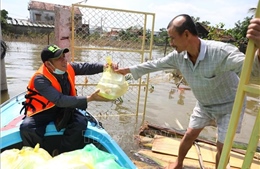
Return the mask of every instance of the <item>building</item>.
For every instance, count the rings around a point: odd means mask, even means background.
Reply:
[[[70,8],[72,7],[58,4],[49,3],[37,1],[33,1],[31,0],[28,5],[29,15],[30,13],[29,18],[30,22],[35,23],[45,23],[54,24],[55,20],[55,12],[54,8],[55,6],[64,8],[65,9],[72,9]],[[78,7],[75,7],[74,12],[75,10],[75,16],[74,21],[75,19],[75,25],[77,25],[77,27],[81,27],[82,25],[82,14]]]
[[[55,6],[61,7],[65,9],[71,9],[71,7],[69,6],[62,5],[43,2],[37,1],[30,1],[28,4],[29,15],[29,19],[21,19],[11,18],[7,20],[7,22],[9,26],[8,31],[16,35],[22,34],[26,35],[30,33],[49,33],[54,31],[55,15]],[[75,24],[76,30],[83,30],[84,33],[88,35],[89,33],[89,29],[88,25],[84,24],[82,24],[82,14],[78,7],[75,7]]]
[[[216,29],[215,32],[218,37],[220,41],[228,43],[231,43],[236,41],[235,38],[234,38],[230,35],[223,34],[224,30],[222,29]],[[206,26],[199,22],[197,22],[195,23],[198,34],[199,37],[202,38],[207,38],[209,34],[209,27]]]
[[[46,34],[50,33],[54,31],[54,24],[43,23],[39,23],[37,22],[33,23],[29,21],[27,20],[29,19],[18,19],[10,18],[8,19],[7,20],[8,28],[9,32],[14,33],[16,35],[22,35],[20,34],[26,35],[30,33],[42,33]]]

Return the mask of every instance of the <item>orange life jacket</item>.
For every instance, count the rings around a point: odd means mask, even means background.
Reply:
[[[30,81],[27,88],[28,90],[26,95],[25,96],[26,100],[23,104],[24,106],[22,110],[25,109],[25,113],[27,116],[31,116],[51,108],[56,105],[54,103],[49,101],[36,90],[34,84],[34,79],[37,75],[41,74],[44,76],[51,82],[52,86],[60,92],[62,92],[61,86],[60,85],[58,81],[55,77],[47,68],[44,64],[37,70],[37,71],[33,76]],[[72,96],[76,96],[75,81],[75,74],[74,70],[70,64],[68,62],[67,67],[68,79],[70,83],[70,95]]]

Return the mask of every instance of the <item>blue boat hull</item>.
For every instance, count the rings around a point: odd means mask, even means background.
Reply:
[[[21,143],[22,141],[20,136],[19,127],[22,121],[23,115],[19,114],[22,107],[22,103],[24,100],[24,93],[22,93],[9,100],[1,105],[1,128],[0,147],[1,151],[12,148],[21,148],[22,144]],[[95,123],[89,122],[86,130],[84,134],[85,142],[86,144],[91,143],[95,145],[100,149],[109,153],[115,155],[117,163],[121,166],[126,168],[133,169],[137,168],[125,153],[108,133],[101,127]],[[59,133],[56,129],[54,123],[51,123],[47,125],[45,137],[47,142],[49,141],[51,143],[49,149],[46,150],[51,152],[52,148],[62,135],[64,130],[61,130]],[[82,111],[83,114],[86,111]]]

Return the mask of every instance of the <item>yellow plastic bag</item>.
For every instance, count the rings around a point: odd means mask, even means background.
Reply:
[[[63,153],[54,157],[45,163],[45,164],[38,166],[35,168],[33,169],[55,169],[59,168],[64,169],[95,169],[93,165],[93,161],[94,161],[93,157],[89,154],[86,153],[80,149],[78,150],[76,150],[68,152]]]
[[[35,148],[28,147],[24,147],[20,150],[18,149],[14,149],[6,150],[1,153],[1,168],[8,169],[33,169],[40,165],[42,165],[52,158],[48,152],[38,146],[40,145],[38,143],[35,147]]]
[[[115,156],[104,151],[100,150],[93,144],[88,144],[82,149],[80,149],[68,152],[63,153],[51,159],[46,163],[33,169],[55,169],[59,168],[64,169],[126,169],[122,167],[116,162],[116,158]]]
[[[120,97],[126,93],[128,89],[128,83],[125,79],[124,75],[120,74],[114,72],[111,66],[112,64],[112,60],[110,56],[109,55],[106,59],[107,62],[109,66],[106,68],[105,69],[99,82],[96,87],[98,89],[100,89],[99,95],[108,99],[113,100],[114,100]]]

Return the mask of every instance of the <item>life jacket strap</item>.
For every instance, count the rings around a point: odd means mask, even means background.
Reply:
[[[32,96],[38,95],[43,96],[40,93],[31,89],[30,90],[27,86],[28,93],[25,95],[26,101],[22,102],[23,107],[22,108],[20,111],[20,115],[21,113],[24,109],[24,115],[27,115],[28,108],[31,108],[34,113],[36,110],[35,106],[32,105],[32,102],[33,100],[38,102],[42,105],[42,109],[44,109],[47,105],[49,102],[49,100],[47,104],[46,104],[42,101]]]

